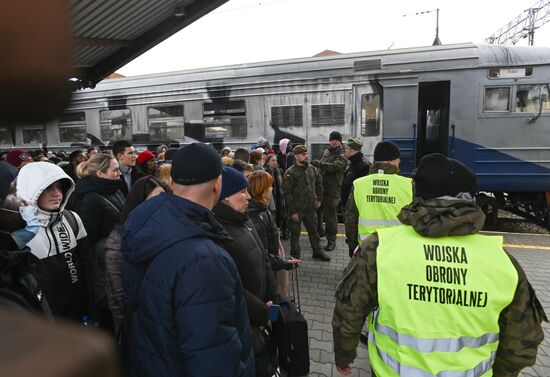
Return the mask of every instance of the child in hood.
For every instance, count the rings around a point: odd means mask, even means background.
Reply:
[[[73,180],[59,167],[47,162],[34,162],[23,167],[19,173],[17,184],[17,194],[24,204],[20,212],[27,225],[25,229],[14,234],[16,241],[20,247],[28,247],[36,260],[33,266],[33,272],[55,316],[79,320],[86,314],[91,315],[89,304],[91,297],[91,273],[92,261],[91,250],[87,241],[87,234],[80,217],[75,213],[64,208],[74,188]]]

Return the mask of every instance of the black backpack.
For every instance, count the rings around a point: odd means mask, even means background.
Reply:
[[[36,280],[31,272],[32,259],[35,258],[28,249],[10,251],[0,250],[0,308],[14,312],[21,315],[39,314],[51,320],[53,319],[49,306]]]
[[[46,299],[43,295],[41,288],[32,273],[32,265],[36,258],[27,247],[19,251],[9,232],[0,231],[0,309],[7,310],[23,315],[36,314],[42,315],[48,319],[53,321],[53,316]],[[62,213],[66,218],[75,236],[78,234],[78,226],[76,218],[72,212],[66,210]]]

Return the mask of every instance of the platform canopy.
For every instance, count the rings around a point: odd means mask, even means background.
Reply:
[[[123,1],[101,0],[70,0],[72,22],[73,26],[74,48],[73,55],[75,67],[75,84],[79,87],[93,87],[98,82],[151,48],[218,7],[229,0],[139,0]]]

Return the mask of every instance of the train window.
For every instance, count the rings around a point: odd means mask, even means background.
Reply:
[[[148,107],[148,114],[149,130],[152,142],[153,141],[180,140],[184,138],[184,109],[183,105],[172,105],[168,106],[154,106]]]
[[[11,134],[10,130],[6,127],[0,127],[0,145],[13,145],[12,141]]]
[[[483,109],[484,112],[506,112],[510,110],[510,103],[509,99],[510,95],[510,87],[489,87],[485,89]]]
[[[25,126],[22,131],[23,133],[23,144],[41,144],[45,143],[45,133],[44,126]]]
[[[271,106],[271,121],[273,125],[279,127],[283,128],[288,127],[303,127],[303,105],[292,105],[290,106]]]
[[[100,111],[100,118],[101,136],[103,141],[132,140],[132,122],[130,109],[126,109],[112,110],[104,110]]]
[[[521,112],[538,113],[542,102],[542,112],[550,112],[550,101],[548,87],[546,84],[542,85],[519,85],[517,86],[514,112]]]
[[[380,94],[366,94],[362,96],[361,113],[361,136],[378,136],[380,133]]]
[[[76,112],[74,113],[67,113],[63,114],[59,120],[59,130],[60,142],[65,143],[81,142],[86,143],[86,120],[84,112]]]
[[[345,104],[324,104],[322,105],[311,105],[312,125],[313,127],[332,126],[345,126]]]
[[[217,101],[219,102],[203,103],[203,120],[205,128],[205,138],[209,139],[216,138],[230,137],[239,138],[246,137],[247,132],[246,109],[245,101]]]
[[[533,75],[533,67],[527,67],[519,68],[490,68],[488,72],[489,78],[518,78],[529,77]]]

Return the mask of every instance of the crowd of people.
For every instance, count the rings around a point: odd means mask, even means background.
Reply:
[[[207,353],[218,352],[220,359],[227,359],[227,364],[208,364],[212,374],[225,374],[218,371],[232,370],[238,375],[271,376],[277,367],[277,358],[270,354],[269,307],[288,294],[288,276],[283,273],[302,263],[299,258],[287,258],[280,239],[280,227],[287,223],[282,184],[283,173],[278,167],[276,154],[268,146],[218,153],[210,145],[192,144],[178,150],[162,146],[154,153],[148,149],[138,153],[128,141],[117,141],[109,150],[94,148],[73,151],[69,154],[13,149],[3,154],[4,161],[0,166],[3,176],[3,209],[19,219],[18,226],[2,229],[2,248],[17,250],[25,254],[28,261],[24,266],[32,283],[20,288],[35,309],[48,318],[75,321],[99,327],[111,333],[123,344],[128,375],[172,375],[183,367],[208,375],[205,362]],[[179,331],[197,330],[197,321],[205,325],[212,336],[191,337],[175,336]],[[287,143],[282,157],[292,158],[291,144]],[[177,308],[187,314],[169,317]],[[185,347],[187,364],[180,356]],[[288,234],[285,226],[282,231],[283,239]]]
[[[210,145],[195,143],[176,149],[160,146],[155,153],[146,149],[138,154],[132,143],[117,140],[109,151],[92,148],[57,154],[14,149],[4,154],[5,162],[0,162],[2,212],[12,220],[1,223],[0,247],[19,252],[19,302],[51,319],[66,319],[108,330],[121,345],[128,376],[224,375],[239,376],[272,376],[279,367],[271,333],[270,308],[288,296],[288,271],[302,264],[299,240],[302,222],[308,233],[313,259],[330,262],[329,252],[335,249],[339,207],[344,211],[346,239],[351,261],[337,290],[333,323],[336,364],[342,375],[350,374],[360,333],[369,312],[369,330],[361,335],[368,345],[372,367],[377,375],[404,375],[394,355],[404,336],[414,349],[416,338],[429,338],[430,328],[419,322],[417,300],[430,301],[427,286],[414,285],[406,304],[387,287],[407,286],[422,273],[408,250],[415,246],[428,260],[426,238],[475,235],[485,218],[473,200],[478,184],[471,170],[456,161],[437,154],[424,157],[412,179],[399,176],[400,150],[394,142],[384,141],[375,146],[373,165],[363,156],[361,139],[351,138],[344,143],[338,131],[329,134],[329,145],[320,158],[310,161],[307,147],[282,138],[275,151],[264,137],[251,148],[214,150]],[[444,239],[452,248],[467,242],[470,275],[481,279],[476,288],[487,297],[499,296],[475,332],[465,330],[467,324],[482,320],[476,313],[437,307],[440,327],[452,320],[462,324],[440,333],[449,338],[501,331],[503,345],[514,345],[521,350],[500,349],[491,359],[499,370],[515,370],[532,362],[541,338],[540,321],[546,318],[519,264],[502,251],[501,244],[479,238]],[[481,246],[506,280],[505,294],[494,278],[482,278],[485,260],[472,255]],[[418,369],[442,364],[420,348],[409,356]],[[482,362],[493,349],[483,345],[468,354],[470,361]],[[517,346],[518,330],[531,335],[529,346]],[[289,259],[280,240],[290,238]],[[456,296],[445,291],[442,301]],[[474,304],[481,306],[482,298],[476,298]],[[379,341],[389,334],[392,340]],[[390,308],[402,307],[398,314]],[[389,272],[387,266],[400,266]],[[327,237],[323,248],[320,237]],[[523,361],[515,360],[522,353]]]

